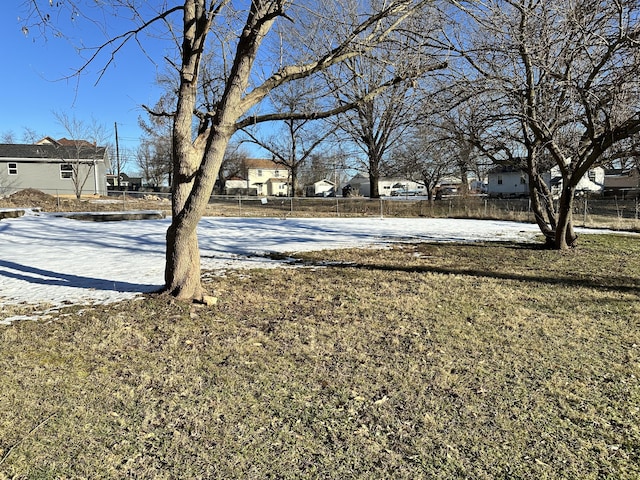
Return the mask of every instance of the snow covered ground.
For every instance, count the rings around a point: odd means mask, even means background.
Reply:
[[[157,290],[163,283],[165,233],[170,219],[115,222],[87,222],[56,217],[47,214],[29,213],[22,218],[0,220],[0,310],[6,305],[48,303],[53,305],[106,303],[133,297],[139,293]],[[399,241],[466,241],[499,240],[532,241],[539,232],[535,225],[500,221],[443,219],[354,218],[290,219],[266,218],[207,218],[200,222],[199,235],[203,269],[223,270],[237,268],[278,266],[283,264],[265,257],[270,253],[295,252],[386,244]],[[0,321],[7,320],[0,311]]]

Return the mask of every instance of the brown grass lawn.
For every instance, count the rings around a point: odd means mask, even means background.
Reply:
[[[41,321],[24,321],[0,328],[0,478],[58,478],[429,479],[640,479],[640,243],[635,236],[582,236],[578,249],[564,254],[516,244],[410,244],[383,250],[324,251],[298,256],[305,267],[231,272],[222,278],[205,272],[205,280],[220,299],[211,309],[176,303],[160,295],[106,306],[70,307]]]

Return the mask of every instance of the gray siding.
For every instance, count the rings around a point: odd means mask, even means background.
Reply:
[[[33,188],[51,195],[75,195],[75,186],[72,178],[62,178],[60,165],[65,164],[74,164],[74,160],[65,162],[60,160],[48,159],[37,160],[33,159],[22,159],[0,158],[0,195],[5,196],[27,188]],[[94,164],[81,162],[79,170],[80,184],[86,178],[82,191],[83,196],[95,194],[102,195],[107,195],[106,178],[106,168],[104,160],[95,160],[95,172]],[[17,164],[17,174],[9,174],[9,164]]]

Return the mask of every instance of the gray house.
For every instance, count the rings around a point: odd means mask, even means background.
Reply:
[[[613,169],[605,171],[604,186],[604,194],[609,196],[632,197],[638,197],[640,194],[640,168],[634,167],[633,168],[621,169]]]
[[[487,192],[490,197],[501,198],[515,198],[520,197],[524,198],[529,196],[529,180],[527,172],[523,169],[514,166],[506,165],[500,165],[495,167],[488,172],[488,179]],[[549,188],[551,187],[550,174],[546,172],[543,176]]]
[[[73,195],[79,196],[80,194],[107,195],[106,171],[109,161],[107,148],[95,145],[83,140],[53,139],[47,137],[36,144],[0,144],[0,196],[5,196],[27,188],[36,189],[48,194]]]

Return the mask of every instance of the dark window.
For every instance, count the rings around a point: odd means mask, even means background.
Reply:
[[[11,175],[17,175],[18,173],[18,164],[16,163],[8,163],[8,174]]]
[[[73,178],[73,166],[70,164],[61,164],[60,167],[60,177],[63,179],[69,179]]]

